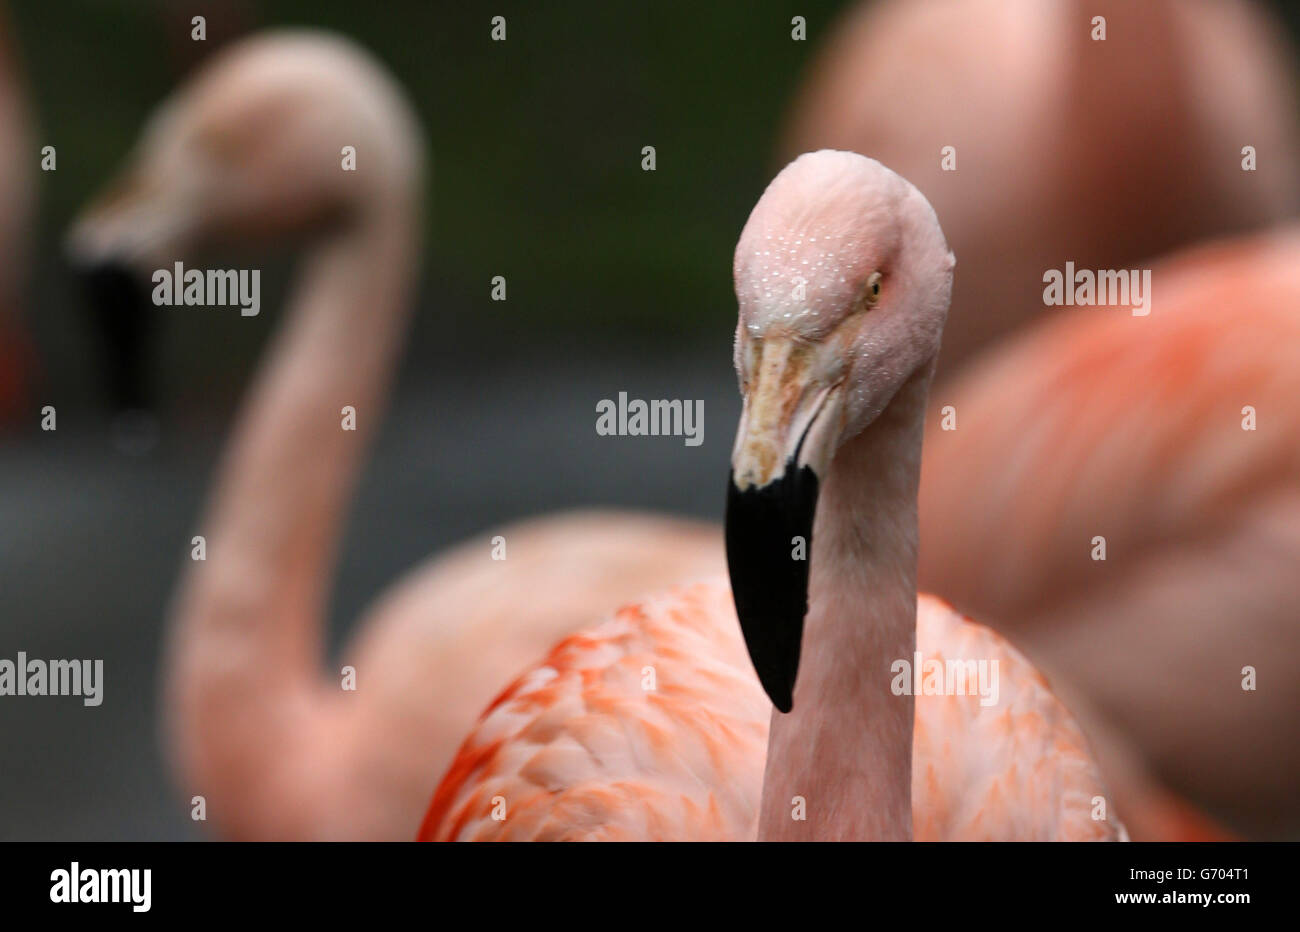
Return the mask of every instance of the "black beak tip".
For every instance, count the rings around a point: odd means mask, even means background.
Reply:
[[[147,290],[138,273],[123,262],[110,260],[89,262],[72,260],[72,265],[88,307],[88,314],[98,347],[100,363],[113,406],[120,411],[142,410],[150,407],[150,358],[155,335],[155,316],[148,300]]]
[[[783,691],[779,691],[775,690],[769,686],[765,686],[765,690],[776,709],[784,714],[788,714],[793,709],[793,702],[792,689],[788,687]]]
[[[793,707],[793,691],[798,671],[808,591],[809,561],[818,488],[817,476],[808,466],[800,467],[791,461],[781,477],[760,488],[739,489],[730,476],[726,514],[725,543],[733,597],[747,648],[762,686],[777,710],[787,714]]]

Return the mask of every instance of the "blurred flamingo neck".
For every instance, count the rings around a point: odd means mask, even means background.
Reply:
[[[366,441],[382,417],[385,393],[407,319],[418,241],[413,214],[397,208],[367,214],[360,223],[319,242],[305,260],[284,321],[243,405],[221,468],[208,516],[208,562],[197,564],[188,592],[187,635],[201,641],[208,637],[245,644],[249,673],[296,686],[315,670],[329,571],[344,510]]]
[[[933,368],[932,362],[912,376],[877,419],[836,453],[820,495],[814,527],[809,603],[793,709],[788,715],[773,710],[759,826],[759,840],[910,840],[912,836],[911,767],[914,708],[912,697],[891,694],[891,662],[914,655],[916,631],[917,497],[925,404]],[[801,821],[797,798],[804,800]]]

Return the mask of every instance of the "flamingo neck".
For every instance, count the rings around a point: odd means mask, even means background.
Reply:
[[[396,211],[378,213],[351,230],[319,243],[305,261],[283,325],[242,409],[211,511],[213,543],[252,548],[262,563],[313,580],[313,603],[320,600],[344,510],[367,443],[383,416],[388,385],[409,316],[411,282],[415,263],[412,226]]]
[[[177,600],[172,686],[183,746],[211,728],[235,727],[241,713],[258,722],[267,702],[288,695],[294,708],[317,687],[324,607],[341,522],[368,438],[381,420],[388,381],[406,325],[418,245],[415,211],[397,199],[375,206],[353,226],[323,241],[306,257],[287,315],[244,403],[220,468],[202,532],[206,537],[206,562],[194,562]],[[231,721],[193,721],[206,708]],[[216,689],[222,703],[211,704]]]
[[[913,657],[916,634],[917,498],[924,411],[933,364],[913,375],[878,418],[861,434],[846,443],[834,457],[820,493],[814,527],[810,584],[801,663],[790,714],[773,710],[758,832],[759,840],[911,840],[911,768],[914,704],[911,696],[895,696],[891,690],[893,660]]]

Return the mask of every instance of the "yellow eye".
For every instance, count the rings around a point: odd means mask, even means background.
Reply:
[[[864,304],[868,307],[874,306],[877,302],[880,296],[882,275],[878,271],[872,273],[868,280],[866,289],[864,295]]]

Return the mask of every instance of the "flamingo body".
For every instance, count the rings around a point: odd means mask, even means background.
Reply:
[[[749,665],[726,580],[705,580],[623,607],[602,625],[563,639],[543,662],[522,675],[492,703],[460,750],[436,792],[420,833],[421,840],[751,840],[755,838],[771,707]],[[917,645],[926,659],[975,658],[997,661],[1000,689],[997,705],[983,707],[978,696],[922,695],[916,701],[912,790],[917,840],[1116,840],[1122,829],[1091,814],[1106,795],[1080,730],[1043,679],[1016,650],[988,629],[963,618],[938,599],[923,595],[918,600]]]

